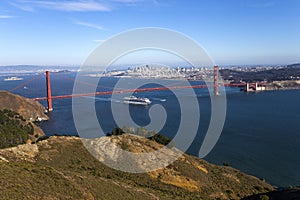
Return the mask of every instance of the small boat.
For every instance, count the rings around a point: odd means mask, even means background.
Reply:
[[[8,77],[3,80],[6,81],[19,81],[24,79],[20,77],[14,77],[16,76],[12,77]]]
[[[150,105],[152,102],[147,98],[139,98],[135,96],[128,96],[130,97],[125,97],[123,98],[123,102],[127,104],[140,105]]]

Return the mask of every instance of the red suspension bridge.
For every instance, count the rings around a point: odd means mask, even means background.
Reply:
[[[204,88],[213,87],[214,89],[214,94],[217,95],[219,94],[219,88],[220,84],[219,81],[218,66],[214,66],[214,83],[212,84],[198,85],[178,86],[159,87],[145,88],[129,89],[125,89],[119,88],[115,90],[111,91],[102,91],[93,93],[75,94],[62,95],[54,96],[53,97],[51,89],[50,72],[46,70],[46,79],[47,97],[40,97],[32,98],[32,100],[38,101],[47,100],[48,111],[53,111],[52,100],[58,99],[62,99],[80,97],[94,96],[105,95],[116,94],[129,93],[138,92],[155,91],[159,91],[173,89],[199,88]],[[36,79],[40,76],[44,74],[42,73],[30,80],[10,90],[11,91],[13,91],[20,88],[25,86],[29,83]],[[221,84],[225,87],[239,87],[244,86],[247,84],[241,83],[239,84]],[[82,84],[88,84],[90,83],[82,82]]]

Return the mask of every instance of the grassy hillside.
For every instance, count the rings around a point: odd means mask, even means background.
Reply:
[[[0,180],[1,196],[5,199],[101,199],[109,200],[122,199],[236,199],[250,195],[273,190],[271,186],[264,182],[254,177],[250,176],[230,167],[218,166],[210,164],[200,159],[187,155],[183,155],[173,164],[165,168],[153,172],[136,174],[127,173],[109,168],[94,158],[85,148],[79,138],[73,137],[60,137],[54,136],[46,140],[41,141],[36,144],[27,144],[16,147],[0,150]],[[149,139],[128,134],[124,134],[116,136],[104,137],[92,141],[100,145],[112,141],[121,147],[133,152],[143,152],[152,151],[163,146]]]

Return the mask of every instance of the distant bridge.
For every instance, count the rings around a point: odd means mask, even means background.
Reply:
[[[76,94],[61,95],[55,96],[52,95],[51,89],[50,72],[46,70],[46,79],[47,97],[40,97],[32,98],[32,100],[38,101],[47,100],[48,111],[53,111],[52,100],[57,99],[62,99],[80,97],[92,96],[105,95],[115,94],[130,93],[137,92],[156,91],[160,91],[172,89],[177,89],[198,88],[203,88],[214,87],[214,94],[217,95],[219,94],[219,85],[220,87],[218,75],[219,70],[217,65],[214,68],[214,84],[198,85],[191,86],[193,85],[185,86],[180,86],[158,87],[147,88],[129,89],[120,89],[112,91],[104,91],[92,93]],[[39,74],[39,75],[28,81],[16,87],[9,91],[12,91],[25,86],[26,85],[39,77],[42,74]],[[238,83],[240,84],[221,84],[225,87],[239,87],[246,86],[246,84],[242,83]]]

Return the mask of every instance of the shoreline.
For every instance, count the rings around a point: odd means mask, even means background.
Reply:
[[[85,75],[85,76],[97,78],[105,77],[118,78],[135,79],[139,79],[151,80],[149,79],[158,80],[163,80],[176,81],[176,80],[180,81],[184,80],[191,81],[201,81],[210,83],[214,81],[213,79],[206,79],[208,80],[202,79],[188,79],[184,77],[160,77],[132,76],[100,76],[94,75],[88,74],[90,75]],[[266,87],[265,91],[287,90],[295,90],[300,89],[300,80],[283,80],[281,81],[275,81],[266,83]],[[220,79],[219,82],[225,84],[230,84],[230,81],[228,80]]]

